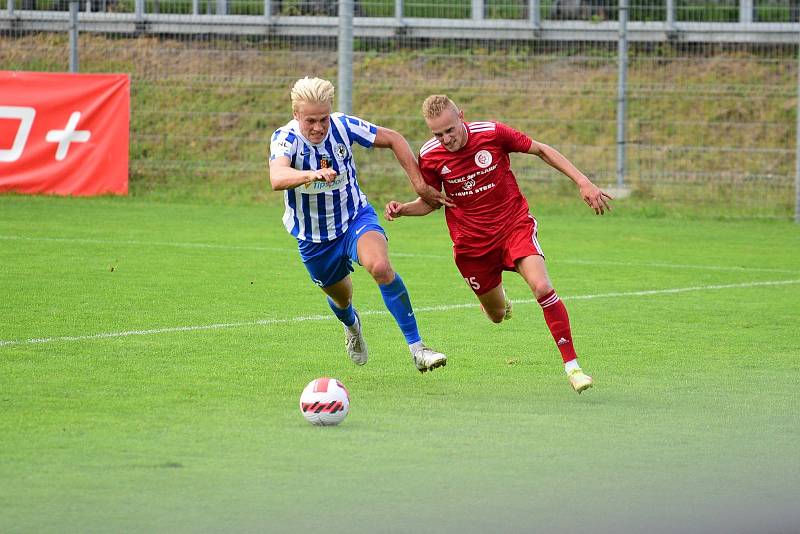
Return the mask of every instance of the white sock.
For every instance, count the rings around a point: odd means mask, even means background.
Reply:
[[[411,353],[412,355],[417,351],[423,348],[424,348],[424,344],[421,340],[419,341],[408,345]]]
[[[349,326],[345,325],[345,326],[348,330],[350,333],[355,334],[359,333],[360,329],[360,322],[358,316],[356,316],[356,320],[353,324]]]
[[[576,369],[580,369],[577,358],[574,359],[564,364],[566,374],[567,373],[568,374],[572,371]]]

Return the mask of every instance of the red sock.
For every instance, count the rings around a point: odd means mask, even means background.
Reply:
[[[558,297],[554,289],[552,291],[537,300],[542,307],[545,320],[557,345],[562,357],[564,363],[568,362],[577,358],[572,339],[568,314],[566,308],[563,303]]]

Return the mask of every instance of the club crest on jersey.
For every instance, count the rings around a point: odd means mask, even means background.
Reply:
[[[339,143],[334,147],[334,151],[336,155],[339,159],[344,159],[347,153],[346,148],[344,144]]]
[[[475,185],[476,181],[472,179],[468,179],[462,186],[464,190],[471,190]]]
[[[477,166],[483,169],[487,168],[491,164],[493,159],[491,153],[486,150],[482,150],[477,152],[474,158],[474,160]]]

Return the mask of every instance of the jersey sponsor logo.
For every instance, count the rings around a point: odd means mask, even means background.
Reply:
[[[322,155],[320,163],[320,167],[323,169],[330,168],[331,166],[331,161],[327,155]]]
[[[452,171],[445,165],[444,165],[441,170],[440,174],[443,175],[448,174]]]
[[[486,150],[482,150],[477,152],[475,156],[474,160],[477,166],[483,169],[487,168],[491,164],[493,160],[492,156],[490,152]]]
[[[493,188],[497,185],[494,183],[489,183],[474,189],[459,191],[453,193],[453,196],[458,197],[462,197],[475,194],[481,193]]]
[[[335,180],[329,183],[324,181],[316,181],[303,185],[301,189],[297,189],[304,194],[317,194],[340,189],[344,187],[347,181],[347,174],[342,171]]]
[[[490,173],[496,169],[498,164],[492,166],[482,170],[471,173],[467,175],[456,178],[448,179],[445,181],[450,184],[457,184],[465,182],[474,179],[475,177]]]
[[[465,182],[462,186],[464,190],[470,190],[474,187],[476,183],[474,179],[470,179]]]

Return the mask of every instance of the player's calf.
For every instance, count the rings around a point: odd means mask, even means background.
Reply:
[[[503,303],[495,306],[485,306],[482,302],[480,306],[483,313],[493,322],[497,324],[505,320],[511,319],[512,315],[512,303],[507,297],[503,290]]]

